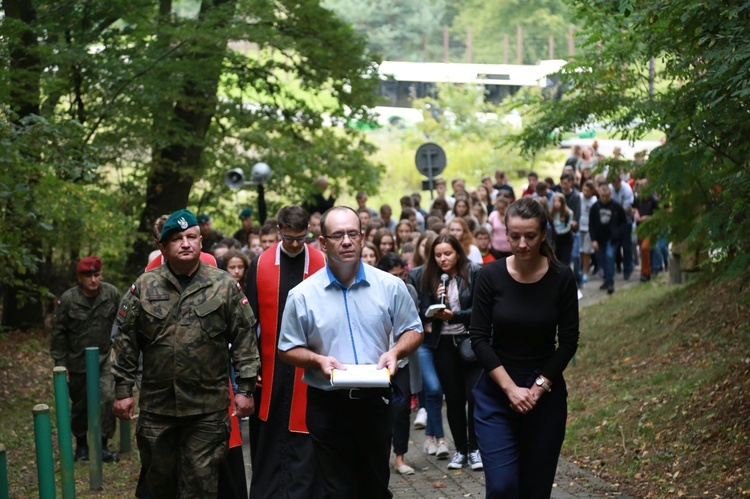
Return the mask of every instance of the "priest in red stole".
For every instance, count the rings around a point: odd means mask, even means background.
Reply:
[[[251,439],[252,478],[250,492],[250,499],[275,498],[317,498],[323,496],[322,479],[316,475],[312,444],[306,425],[307,386],[301,381],[302,371],[280,361],[277,354],[278,334],[288,292],[300,282],[325,266],[324,254],[305,243],[308,236],[308,216],[300,206],[287,206],[280,210],[277,217],[280,242],[273,245],[252,262],[248,274],[246,293],[258,321],[261,364],[259,400],[256,399],[256,413],[253,417],[257,432]]]

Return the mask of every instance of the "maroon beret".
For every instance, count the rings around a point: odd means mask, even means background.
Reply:
[[[77,264],[76,267],[76,271],[83,274],[90,273],[100,272],[102,267],[101,261],[98,257],[94,256],[83,257]]]

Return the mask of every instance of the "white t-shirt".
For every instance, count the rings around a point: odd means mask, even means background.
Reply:
[[[472,244],[470,247],[470,250],[467,256],[470,262],[474,263],[478,265],[483,265],[483,261],[481,253],[478,247]]]
[[[589,220],[591,207],[597,202],[597,197],[595,195],[588,199],[587,200],[583,194],[584,193],[580,193],[581,205],[581,214],[579,222],[579,230],[583,232],[589,232]]]

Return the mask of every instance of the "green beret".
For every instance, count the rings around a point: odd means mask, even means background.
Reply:
[[[184,209],[173,212],[169,217],[165,223],[160,234],[159,241],[161,243],[172,233],[184,231],[189,228],[198,225],[198,220],[193,213]]]
[[[240,213],[239,216],[239,220],[243,220],[252,216],[253,212],[251,208],[243,208]]]
[[[209,221],[210,221],[210,219],[209,215],[208,215],[204,213],[198,215],[197,220],[199,224],[203,224]]]

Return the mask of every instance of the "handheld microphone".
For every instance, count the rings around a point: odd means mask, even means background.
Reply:
[[[440,277],[442,284],[444,288],[444,293],[440,301],[441,304],[444,304],[446,295],[447,295],[447,284],[450,278],[450,277],[447,273],[443,273]]]

